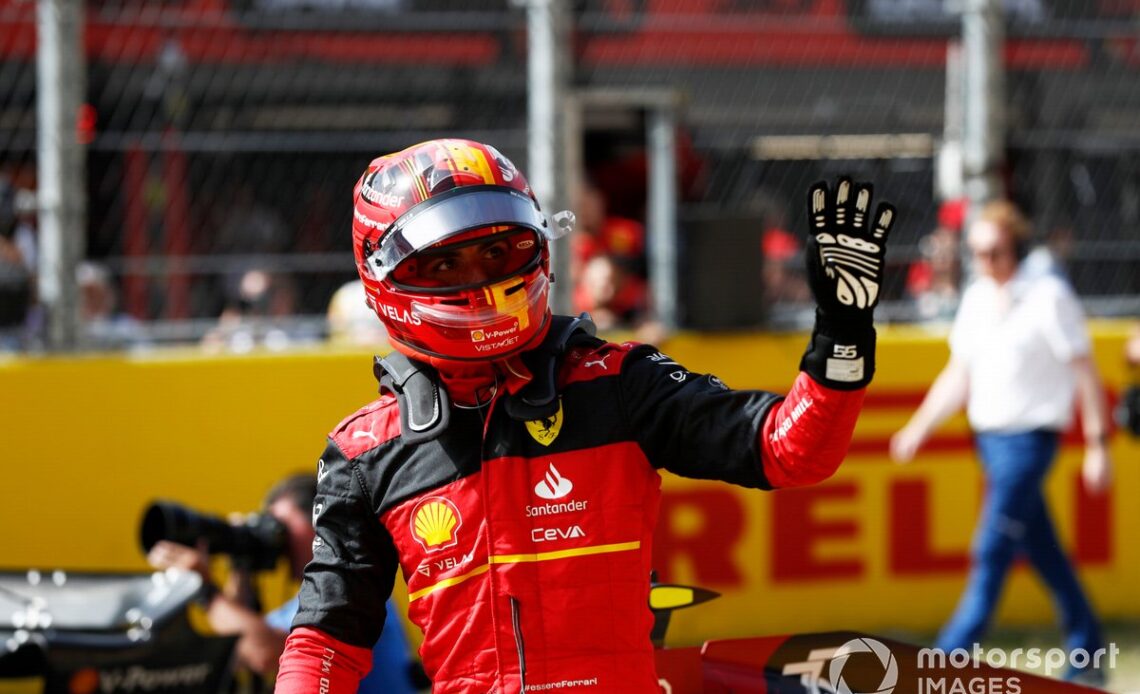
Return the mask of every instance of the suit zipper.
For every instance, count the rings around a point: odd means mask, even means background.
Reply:
[[[509,596],[511,611],[512,624],[514,632],[514,636],[519,659],[520,677],[520,694],[525,693],[526,689],[526,669],[525,648],[521,624],[520,609],[520,603],[516,597]]]
[[[513,633],[519,661],[520,694],[526,694],[526,665],[524,641],[522,631],[519,600],[513,596],[508,596],[510,604]],[[481,466],[485,461],[487,438],[490,426],[500,394],[496,383],[495,392],[487,406],[485,418],[483,422],[483,433],[480,452]],[[484,466],[482,477],[484,485],[484,494],[490,499],[488,471]]]

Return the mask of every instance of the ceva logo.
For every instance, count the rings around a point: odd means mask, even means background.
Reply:
[[[561,475],[554,465],[551,462],[544,478],[537,483],[534,489],[535,494],[544,499],[552,500],[562,498],[568,495],[573,490],[573,485],[571,481]]]

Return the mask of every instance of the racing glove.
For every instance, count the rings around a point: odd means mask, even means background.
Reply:
[[[810,342],[799,367],[821,385],[838,390],[856,390],[867,387],[874,373],[876,333],[873,324],[873,310],[880,298],[887,238],[896,215],[895,207],[887,203],[880,203],[873,215],[869,214],[873,192],[871,183],[856,183],[842,176],[833,191],[822,180],[811,187],[808,194],[810,229],[806,249],[807,277],[817,304],[815,325]]]

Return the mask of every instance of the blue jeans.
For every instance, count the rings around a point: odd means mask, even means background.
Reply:
[[[1047,585],[1059,612],[1068,650],[1083,648],[1091,654],[1103,645],[1099,626],[1071,565],[1059,545],[1042,492],[1042,483],[1057,453],[1059,436],[1056,432],[1039,430],[1014,434],[978,433],[975,438],[987,481],[986,499],[975,535],[971,570],[965,591],[955,612],[938,637],[937,646],[946,651],[958,648],[969,649],[984,636],[998,602],[1007,573],[1019,552],[1025,556]]]

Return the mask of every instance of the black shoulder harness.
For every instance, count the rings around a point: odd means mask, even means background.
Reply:
[[[447,427],[450,419],[450,401],[446,390],[439,385],[439,378],[434,368],[429,365],[414,361],[399,352],[392,352],[385,358],[376,357],[373,369],[381,390],[389,390],[396,396],[400,417],[402,439],[408,443],[417,443],[434,439]]]
[[[508,396],[504,403],[507,414],[513,419],[521,421],[532,421],[553,416],[558,411],[557,390],[555,381],[558,365],[567,348],[597,341],[595,323],[584,313],[577,317],[553,315],[550,329],[546,337],[538,347],[522,354],[522,360],[532,375],[533,379],[517,393]]]
[[[389,390],[396,396],[400,413],[402,440],[412,444],[435,439],[446,429],[450,420],[450,400],[445,388],[441,387],[438,372],[429,365],[413,360],[398,352],[393,352],[387,356],[374,358],[374,374],[383,390]],[[534,377],[520,392],[506,397],[504,403],[507,414],[515,420],[530,421],[552,416],[558,408],[555,378],[558,365],[567,348],[599,341],[595,336],[596,327],[585,313],[577,317],[553,315],[547,336],[539,346],[523,354],[521,358]]]

